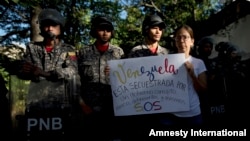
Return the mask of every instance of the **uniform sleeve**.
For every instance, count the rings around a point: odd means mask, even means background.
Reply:
[[[117,51],[115,51],[115,55],[113,56],[117,56],[116,59],[120,59],[124,58],[124,54],[125,56],[123,49],[119,47]]]
[[[26,49],[23,57],[23,61],[19,62],[19,64],[18,64],[20,68],[19,69],[17,75],[20,79],[30,80],[34,81],[38,81],[39,79],[40,78],[36,76],[32,73],[30,72],[29,74],[28,72],[26,73],[21,70],[23,66],[24,61],[25,62],[29,62],[35,65],[36,66],[41,67],[41,64],[38,63],[38,58],[36,54],[36,48],[33,43],[29,43],[26,45]]]
[[[34,48],[31,48],[31,44],[27,44],[26,46],[26,50],[24,55],[24,59],[25,61],[33,63],[34,62],[33,59],[34,61],[33,56],[35,55],[33,55],[35,51],[34,52]]]

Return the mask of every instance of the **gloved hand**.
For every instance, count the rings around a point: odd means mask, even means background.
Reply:
[[[35,76],[39,76],[43,71],[42,69],[29,62],[22,62],[21,67],[20,73],[21,72],[26,74],[30,74]]]

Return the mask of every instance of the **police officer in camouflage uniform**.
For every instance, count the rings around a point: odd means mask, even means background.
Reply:
[[[79,51],[78,62],[79,60],[79,72],[81,79],[81,87],[82,91],[81,93],[83,100],[86,104],[84,109],[86,121],[86,135],[94,135],[90,138],[97,137],[95,136],[102,133],[106,134],[106,138],[113,138],[109,134],[114,132],[107,129],[112,129],[112,125],[114,125],[114,117],[112,95],[111,88],[109,78],[109,67],[106,61],[112,60],[121,59],[124,54],[123,49],[119,47],[111,44],[110,41],[114,36],[114,27],[112,23],[106,16],[98,15],[93,18],[91,22],[91,28],[90,35],[96,39],[94,43],[90,45],[82,47]]]
[[[131,49],[130,53],[128,55],[129,58],[144,57],[154,56],[167,55],[169,51],[165,48],[160,45],[159,42],[161,39],[163,32],[166,27],[166,25],[160,16],[156,15],[147,15],[144,20],[142,24],[142,34],[144,37],[144,42],[140,45],[138,45]],[[134,134],[134,136],[146,137],[145,133],[147,133],[150,129],[160,125],[158,117],[160,114],[147,114],[145,115],[138,115],[124,118],[124,123],[125,121],[127,125],[124,125],[131,129],[133,134]],[[127,140],[131,140],[133,138],[126,137],[124,137],[129,139]],[[127,121],[129,120],[131,124],[127,124],[128,123]],[[131,127],[131,126],[135,127],[132,130]]]
[[[19,76],[25,79],[31,80],[30,88],[29,89],[29,93],[27,96],[27,112],[31,112],[33,111],[39,114],[38,110],[44,111],[44,110],[48,111],[48,109],[54,109],[53,111],[62,112],[57,109],[62,109],[69,106],[70,102],[70,95],[76,88],[71,85],[75,76],[78,72],[77,67],[77,60],[75,55],[75,51],[73,46],[65,43],[62,40],[63,31],[65,24],[65,19],[57,10],[53,9],[45,9],[40,12],[38,19],[40,27],[41,34],[44,38],[44,40],[40,42],[31,42],[27,44],[26,48],[26,52],[24,56],[24,63],[22,64]]]
[[[161,38],[163,31],[166,26],[163,20],[157,15],[149,15],[145,17],[145,18],[142,25],[142,34],[145,38],[144,42],[140,45],[133,47],[128,56],[130,58],[137,57],[150,56],[163,55],[168,54],[168,50],[165,48],[159,45],[159,42]]]

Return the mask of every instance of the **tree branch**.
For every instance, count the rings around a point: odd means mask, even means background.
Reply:
[[[161,13],[161,10],[156,6],[152,0],[150,0],[151,4],[144,2],[141,3],[142,6],[148,7],[156,9],[157,12]]]
[[[14,35],[18,35],[16,34],[21,35],[28,32],[28,31],[31,29],[27,28],[25,29],[24,29],[20,31],[13,31],[9,32],[6,34],[2,36],[0,36],[0,43],[2,43],[3,42],[11,36]]]

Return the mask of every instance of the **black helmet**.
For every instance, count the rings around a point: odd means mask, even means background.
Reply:
[[[45,9],[41,11],[38,18],[40,26],[41,25],[45,24],[43,23],[49,20],[61,25],[62,29],[65,25],[65,20],[63,16],[56,10],[55,9],[47,8],[49,9]]]
[[[239,47],[236,45],[230,42],[220,42],[215,46],[215,50],[220,54],[218,55],[231,55],[229,54],[234,53],[238,56],[241,56]]]
[[[205,44],[208,43],[210,44],[213,49],[214,43],[214,42],[213,38],[209,36],[207,36],[203,37],[198,43],[198,46],[201,47]]]
[[[91,28],[90,35],[95,38],[96,36],[96,31],[95,31],[97,27],[104,27],[110,30],[111,30],[112,34],[112,38],[114,36],[113,33],[114,35],[113,30],[114,32],[114,27],[111,21],[105,16],[100,15],[95,17],[91,20]]]
[[[203,51],[204,47],[208,46],[205,44],[209,44],[210,46],[208,47],[211,47],[211,52],[213,50],[214,46],[214,39],[209,36],[206,36],[204,37],[199,41],[197,45],[198,45],[198,51],[201,56],[203,53],[207,53],[209,52],[204,52],[204,49]],[[206,54],[209,55],[211,54]]]
[[[142,27],[142,34],[145,35],[146,35],[146,29],[147,31],[150,27],[154,26],[158,26],[163,29],[167,26],[166,25],[162,19],[162,18],[157,15],[148,15],[150,16],[146,16],[143,22]]]

